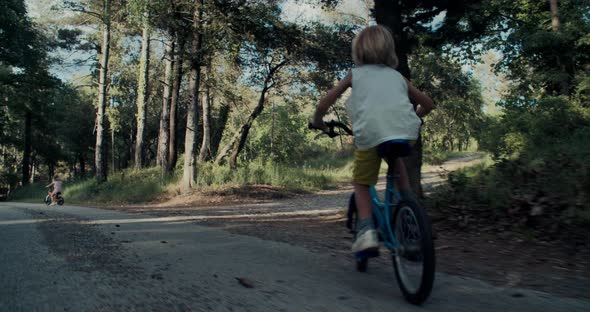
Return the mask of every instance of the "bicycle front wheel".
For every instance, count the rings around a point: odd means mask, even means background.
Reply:
[[[405,200],[400,202],[392,220],[394,234],[400,245],[400,249],[392,255],[392,259],[398,284],[406,300],[414,304],[421,304],[427,299],[431,292],[434,280],[435,266],[435,255],[431,232],[430,223],[424,209],[416,202],[412,200]]]

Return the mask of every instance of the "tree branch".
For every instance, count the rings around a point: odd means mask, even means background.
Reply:
[[[441,7],[435,10],[415,15],[415,16],[407,21],[406,24],[409,25],[415,24],[434,17],[446,10],[448,9]]]
[[[103,20],[103,19],[102,15],[96,12],[85,10],[87,9],[81,8],[70,8],[71,11],[76,12],[82,13],[85,14],[92,16],[101,20]]]

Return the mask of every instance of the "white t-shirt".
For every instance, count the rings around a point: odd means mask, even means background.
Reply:
[[[403,76],[395,70],[384,65],[364,65],[352,70],[352,92],[347,102],[347,109],[351,118],[356,147],[360,150],[366,150],[393,139],[415,140],[418,138],[421,121],[416,114],[408,96],[408,86]]]
[[[53,192],[62,192],[62,182],[60,181],[53,181],[53,188],[54,188]]]

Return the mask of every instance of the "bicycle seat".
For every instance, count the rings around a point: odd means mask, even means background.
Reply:
[[[378,156],[387,160],[392,160],[401,157],[405,157],[410,155],[412,147],[408,140],[395,139],[397,140],[392,140],[382,143],[378,145]]]

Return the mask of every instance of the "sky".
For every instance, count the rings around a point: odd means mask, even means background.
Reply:
[[[352,0],[342,0],[333,11],[330,12],[323,10],[321,6],[315,3],[318,1],[294,0],[285,0],[282,6],[283,12],[282,16],[284,20],[291,22],[303,23],[313,21],[322,21],[326,23],[331,23],[339,21],[354,20],[362,24],[366,24],[370,23],[369,6],[372,1]]]

